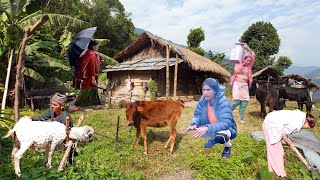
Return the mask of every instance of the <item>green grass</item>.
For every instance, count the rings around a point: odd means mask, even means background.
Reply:
[[[57,168],[62,156],[62,152],[56,152],[54,156],[53,167],[51,170],[46,169],[43,162],[43,155],[29,151],[23,156],[21,166],[24,179],[177,179],[178,175],[185,177],[182,179],[259,179],[260,172],[264,174],[267,165],[265,141],[259,142],[250,137],[251,131],[261,130],[262,120],[259,116],[259,112],[260,108],[256,100],[252,99],[249,104],[246,115],[246,124],[239,124],[238,108],[233,112],[238,126],[238,137],[233,140],[232,155],[230,159],[222,159],[221,154],[223,149],[223,145],[217,145],[209,149],[204,149],[203,146],[206,140],[201,138],[195,138],[190,134],[184,134],[184,130],[188,127],[190,121],[193,116],[194,107],[185,107],[177,126],[177,133],[176,144],[172,155],[168,155],[168,150],[164,148],[165,143],[169,136],[169,132],[168,128],[148,128],[148,155],[143,155],[143,147],[141,142],[135,149],[132,145],[135,138],[135,129],[133,129],[131,134],[126,126],[125,109],[119,109],[103,110],[86,113],[83,125],[91,125],[95,130],[95,138],[93,142],[84,146],[79,146],[77,149],[80,155],[76,157],[76,167],[67,166],[62,172],[57,172]],[[296,155],[286,146],[284,146],[286,163],[285,168],[290,179],[317,179],[316,175],[308,173],[304,166],[298,159]],[[0,179],[14,179],[14,172],[10,157],[12,146],[12,139],[0,139]],[[117,148],[115,141],[117,118],[120,116],[119,143]],[[35,116],[41,112],[22,111],[22,114]],[[319,121],[313,131],[320,137]],[[293,109],[297,106],[296,103],[287,103],[289,109]],[[7,129],[0,129],[0,137],[6,133]],[[72,114],[73,119],[77,119],[81,113]],[[272,179],[276,179],[276,175],[272,174]]]

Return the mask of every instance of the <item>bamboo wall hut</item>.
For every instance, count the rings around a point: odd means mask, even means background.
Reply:
[[[141,99],[141,97],[149,96],[148,92],[143,87],[144,83],[149,82],[152,78],[157,84],[158,96],[162,97],[166,95],[166,62],[168,56],[169,62],[169,82],[170,86],[169,96],[174,96],[174,76],[175,64],[178,64],[177,79],[177,85],[176,96],[199,96],[201,92],[200,86],[203,80],[208,77],[212,77],[218,79],[220,83],[225,83],[230,76],[230,73],[218,64],[183,47],[158,37],[156,37],[148,33],[144,33],[132,44],[124,49],[113,58],[121,64],[118,66],[113,66],[105,70],[109,84],[112,90],[112,96],[128,97],[128,96],[132,91],[132,99]],[[134,82],[134,87],[130,93],[128,86],[128,82]]]

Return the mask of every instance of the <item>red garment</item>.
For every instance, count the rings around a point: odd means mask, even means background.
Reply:
[[[83,75],[83,81],[81,87],[83,89],[89,89],[93,87],[97,87],[92,82],[93,77],[97,83],[98,78],[98,74],[99,70],[100,62],[99,56],[95,53],[95,51],[88,49],[86,53],[81,57],[81,71]]]
[[[246,66],[242,65],[244,64],[245,57],[247,56],[246,53],[244,55],[241,62],[237,64],[235,64],[234,71],[234,73],[231,78],[230,83],[232,86],[234,82],[237,77],[237,74],[240,74],[244,69],[245,68],[246,68],[248,75],[248,80],[247,82],[249,87],[251,87],[252,79],[252,69],[256,56],[254,52],[252,52],[251,56],[251,60],[249,64]]]

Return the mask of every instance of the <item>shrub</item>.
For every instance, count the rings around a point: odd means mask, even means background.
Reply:
[[[155,81],[151,79],[148,83],[148,88],[150,92],[150,100],[152,100],[156,99],[157,89],[157,85]]]
[[[98,82],[102,84],[106,84],[107,78],[107,74],[106,73],[102,73],[100,74],[99,74],[98,78]]]

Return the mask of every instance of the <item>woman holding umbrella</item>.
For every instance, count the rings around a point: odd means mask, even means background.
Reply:
[[[99,99],[97,84],[98,86],[98,75],[100,63],[100,59],[97,53],[96,53],[99,48],[99,42],[93,39],[89,42],[88,49],[85,54],[81,57],[81,63],[79,67],[80,72],[82,80],[81,85],[81,90],[77,98],[75,103],[75,107],[71,108],[71,111],[77,111],[81,110],[79,106],[86,106],[95,105],[95,109],[102,109],[100,98]]]

